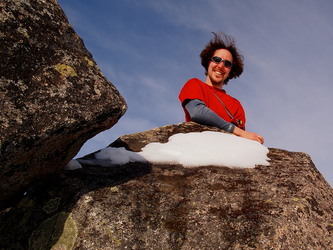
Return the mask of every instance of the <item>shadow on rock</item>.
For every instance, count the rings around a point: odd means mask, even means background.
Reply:
[[[31,249],[49,249],[56,246],[56,244],[66,246],[73,246],[77,233],[75,223],[70,215],[79,198],[90,191],[108,187],[111,189],[118,185],[152,172],[149,164],[142,164],[129,163],[124,165],[115,167],[83,166],[83,168],[73,171],[64,171],[45,177],[30,184],[17,204],[0,212],[0,249],[27,249],[27,245]]]

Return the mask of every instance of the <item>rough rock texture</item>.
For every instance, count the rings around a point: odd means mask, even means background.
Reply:
[[[98,133],[113,126],[124,113],[127,107],[124,100],[113,85],[102,74],[91,55],[68,22],[63,12],[55,0],[1,0],[0,5],[0,113],[0,208],[34,177],[42,176],[62,168],[77,153],[84,142]]]
[[[131,163],[117,167],[103,168],[96,166],[85,166],[81,169],[52,175],[33,183],[27,188],[27,192],[17,204],[0,212],[0,243],[4,249],[12,248],[19,249],[28,246],[32,249],[68,249],[72,248],[77,249],[333,249],[333,190],[318,171],[307,154],[271,148],[269,155],[271,166],[260,166],[250,169],[204,166],[196,168],[184,168],[179,165],[156,165]],[[165,142],[171,134],[212,129],[191,123],[175,124],[136,134],[121,137],[113,144],[138,149],[151,141]]]

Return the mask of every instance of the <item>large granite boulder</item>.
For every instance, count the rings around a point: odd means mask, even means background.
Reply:
[[[236,168],[204,166],[193,168],[185,168],[180,165],[155,164],[134,162],[116,167],[85,166],[81,169],[54,174],[33,183],[26,189],[26,193],[16,205],[0,212],[0,243],[4,249],[12,248],[51,249],[333,249],[333,190],[318,171],[307,154],[269,148],[270,165],[251,168]],[[211,130],[210,128],[192,123],[175,124],[121,137],[111,145],[124,146],[137,152],[150,141],[166,142],[172,134]],[[94,153],[83,158],[94,158]]]
[[[126,111],[126,103],[113,85],[105,78],[81,40],[71,26],[56,0],[1,0],[0,5],[0,108],[1,112],[0,119],[0,207],[2,207],[33,179],[56,171],[63,168],[71,158],[75,156],[84,142],[98,133],[113,126]]]

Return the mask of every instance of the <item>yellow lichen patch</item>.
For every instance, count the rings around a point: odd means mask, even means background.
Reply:
[[[114,186],[115,187],[111,187],[110,190],[111,192],[116,193],[114,192],[119,192],[119,191],[118,187]]]
[[[71,214],[61,212],[47,219],[39,225],[37,229],[33,232],[29,240],[29,245],[30,249],[73,249],[78,233],[77,225]]]
[[[76,72],[75,71],[71,66],[64,64],[58,64],[54,66],[56,71],[58,71],[62,76],[67,77],[72,77],[77,76]]]
[[[19,202],[18,207],[22,208],[23,207],[32,207],[34,203],[34,201],[32,199],[25,197]]]
[[[63,231],[59,239],[56,243],[51,249],[53,250],[60,249],[72,249],[74,246],[75,241],[78,232],[76,223],[71,214],[70,213],[65,223]]]
[[[87,61],[88,65],[90,66],[94,66],[95,65],[93,61],[92,61],[87,57],[85,57],[84,60]]]
[[[89,57],[84,57],[84,59],[90,67],[96,67],[94,68],[98,70],[100,75],[103,77],[104,77],[104,75],[101,71],[96,63],[88,58]]]
[[[110,240],[118,246],[121,246],[122,244],[120,240],[115,236],[115,232],[109,227],[106,227],[105,230],[107,235],[109,236]]]
[[[47,203],[43,208],[44,211],[48,214],[55,212],[57,210],[60,203],[60,198],[58,197],[53,199],[52,199],[47,202]]]

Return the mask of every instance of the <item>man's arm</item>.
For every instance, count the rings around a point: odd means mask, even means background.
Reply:
[[[213,111],[207,107],[203,101],[196,99],[188,100],[184,107],[188,112],[190,114],[191,120],[200,124],[217,127],[223,130],[241,137],[257,141],[262,144],[264,143],[264,139],[261,135],[251,132],[246,131],[239,128],[233,124],[226,121],[219,116]]]
[[[198,99],[194,99],[192,100],[188,100],[184,107],[188,112],[190,114],[191,120],[200,124],[217,127],[230,133],[234,133],[233,132],[235,128],[235,125],[226,121],[219,116],[213,111],[206,106],[204,102]]]

